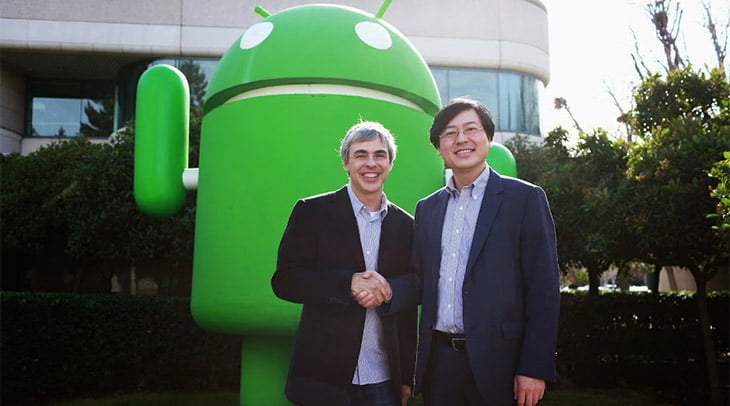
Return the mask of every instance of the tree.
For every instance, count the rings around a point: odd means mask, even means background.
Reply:
[[[106,138],[110,136],[113,131],[113,122],[114,102],[113,98],[103,98],[99,99],[85,99],[84,111],[87,121],[80,124],[80,134],[87,137],[91,137]]]
[[[18,154],[0,155],[0,170],[2,174],[2,192],[0,196],[0,229],[3,247],[3,261],[9,260],[8,255],[15,259],[14,265],[4,261],[3,272],[6,282],[13,271],[22,272],[20,268],[35,269],[37,273],[60,272],[73,261],[64,254],[68,231],[66,216],[67,210],[66,197],[73,191],[77,184],[74,179],[75,168],[78,163],[99,149],[99,145],[92,144],[85,138],[77,137],[65,141],[55,142],[26,156]],[[18,290],[24,275],[16,274],[9,278],[15,282],[4,287]]]
[[[621,140],[612,141],[604,129],[597,129],[590,133],[580,135],[576,150],[573,176],[580,176],[576,182],[580,192],[580,205],[578,233],[582,246],[577,252],[576,260],[588,268],[591,293],[597,294],[601,274],[613,265],[622,270],[627,270],[623,265],[631,261],[633,253],[630,249],[633,239],[624,226],[625,213],[623,200],[626,193],[625,170],[628,157],[628,145]]]
[[[530,143],[522,137],[516,137],[505,143],[515,156],[521,178],[531,181],[543,187],[550,201],[558,239],[558,256],[563,270],[573,266],[582,266],[588,269],[590,293],[597,296],[600,276],[614,262],[622,263],[630,261],[625,246],[629,241],[622,233],[625,228],[615,213],[621,206],[620,195],[615,192],[625,183],[624,178],[627,148],[625,143],[611,141],[604,130],[598,129],[588,134],[580,132],[578,145],[572,149],[568,148],[567,131],[559,127],[550,132],[541,146]]]
[[[3,287],[7,289],[34,288],[21,285],[25,272],[31,269],[60,281],[63,272],[75,273],[75,291],[87,271],[102,272],[107,280],[111,275],[107,270],[111,265],[131,267],[143,261],[153,259],[188,265],[192,260],[195,201],[194,193],[189,197],[187,204],[181,213],[168,219],[157,219],[146,216],[137,209],[132,193],[133,159],[134,140],[132,129],[117,134],[109,144],[92,144],[86,137],[77,137],[53,143],[27,156],[16,154],[0,155],[0,169],[3,175],[3,186],[0,198],[0,228],[3,245]]]
[[[671,15],[671,7],[674,0],[655,0],[654,2],[647,5],[647,9],[655,29],[657,37],[663,47],[666,60],[666,69],[671,72],[685,66],[685,63],[676,44],[676,41],[680,31],[682,15],[683,13],[678,2],[675,7],[675,13],[673,17]],[[674,19],[670,23],[670,18]]]
[[[646,4],[646,11],[654,28],[658,40],[662,47],[666,63],[660,65],[666,73],[681,69],[691,64],[686,49],[684,57],[677,44],[677,40],[681,37],[681,25],[683,14],[680,2],[672,0],[654,0]],[[726,77],[724,60],[727,55],[727,47],[730,24],[730,15],[719,31],[709,3],[703,0],[702,5],[705,16],[705,23],[717,60],[716,68],[720,69]],[[638,44],[634,43],[635,52],[631,54],[635,70],[642,81],[654,71],[646,65],[640,54]],[[697,6],[694,2],[690,3]]]
[[[716,224],[712,227],[717,233],[718,237],[722,242],[723,246],[730,250],[730,151],[725,151],[723,155],[725,159],[715,163],[708,174],[717,181],[717,185],[710,192],[711,196],[717,200],[716,212],[708,214],[708,218],[716,219]]]
[[[173,264],[189,265],[192,259],[195,212],[195,193],[190,194],[182,212],[168,219],[157,219],[146,216],[137,209],[132,193],[134,135],[133,122],[111,136],[109,144],[91,144],[86,137],[76,137],[57,142],[26,156],[16,154],[0,155],[0,169],[3,175],[3,186],[0,198],[0,228],[3,244],[3,287],[22,288],[23,273],[30,267],[52,272],[63,269],[75,273],[75,290],[88,270],[105,273],[112,266],[126,266],[128,270],[145,260],[168,260]],[[188,79],[191,89],[190,166],[197,167],[201,124],[203,115],[202,106],[207,80],[200,66],[192,61],[181,64],[181,70]],[[112,125],[110,112],[113,105],[112,99],[95,99],[84,106],[88,122],[81,125],[81,133],[86,136],[110,137]]]
[[[644,142],[635,144],[630,152],[627,175],[634,198],[629,201],[632,217],[630,226],[638,236],[646,236],[637,240],[637,252],[642,253],[645,261],[659,265],[672,265],[685,267],[692,273],[697,285],[697,298],[707,361],[708,373],[713,404],[719,404],[719,388],[716,358],[707,309],[707,283],[729,259],[727,249],[713,230],[713,221],[706,216],[716,211],[716,203],[708,192],[714,188],[708,175],[714,163],[722,160],[724,152],[730,150],[730,88],[723,73],[716,69],[711,72],[709,78],[687,67],[667,74],[666,80],[654,74],[643,82],[635,94],[635,108],[630,115],[635,129],[640,130]]]
[[[651,137],[655,128],[667,128],[671,121],[677,118],[687,121],[698,120],[702,122],[708,122],[722,118],[718,116],[729,96],[728,91],[727,80],[720,69],[715,69],[710,72],[709,77],[704,73],[694,73],[691,66],[681,70],[669,73],[665,80],[658,74],[650,75],[635,91],[633,96],[635,105],[631,113],[631,120],[637,135],[645,138]]]
[[[168,219],[157,219],[146,216],[137,209],[132,192],[134,139],[132,130],[128,129],[116,134],[111,143],[101,145],[97,153],[88,155],[78,163],[73,174],[77,186],[66,198],[68,207],[66,217],[68,231],[67,253],[83,265],[77,271],[77,285],[88,267],[102,271],[114,264],[126,265],[130,271],[142,261],[156,259],[170,259],[180,264],[186,264],[192,261],[194,218],[194,197],[190,197],[185,209],[179,214]]]
[[[206,76],[199,64],[193,60],[189,60],[183,62],[180,66],[180,71],[187,77],[191,95],[191,109],[202,108],[206,89],[208,84]]]
[[[703,7],[705,11],[706,19],[706,27],[709,33],[717,59],[717,68],[721,70],[727,79],[727,74],[725,74],[725,66],[724,61],[727,55],[728,36],[730,35],[730,15],[724,26],[724,34],[718,34],[716,25],[713,18],[713,14],[709,4],[703,1]],[[724,39],[719,37],[724,36]]]

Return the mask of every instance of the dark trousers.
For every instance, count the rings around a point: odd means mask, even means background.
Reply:
[[[423,392],[424,406],[487,406],[478,391],[468,360],[466,351],[458,351],[434,338],[428,365],[428,369],[423,386]]]
[[[351,385],[351,406],[399,406],[399,401],[396,397],[391,384],[391,380],[379,383],[366,385]]]

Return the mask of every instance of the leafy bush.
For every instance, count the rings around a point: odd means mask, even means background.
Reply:
[[[240,367],[240,337],[207,333],[196,326],[190,314],[188,298],[170,298],[121,295],[96,295],[1,293],[0,300],[2,309],[0,346],[2,359],[1,384],[3,404],[30,404],[54,399],[138,392],[186,392],[220,390],[237,391]],[[633,294],[615,293],[591,296],[579,291],[562,294],[561,319],[558,344],[558,361],[559,383],[592,387],[652,388],[668,402],[683,404],[701,404],[708,393],[701,334],[694,296],[690,294]],[[710,313],[718,353],[727,354],[730,350],[728,342],[728,315],[730,292],[714,293],[709,297]]]
[[[173,391],[235,390],[238,386],[240,359],[240,337],[212,334],[202,330],[194,323],[189,310],[189,299],[114,295],[31,294],[23,293],[2,293],[1,345],[2,367],[2,403],[27,404],[41,400],[115,393],[154,391]]]
[[[676,293],[655,295],[647,294],[615,293],[592,296],[579,291],[562,294],[561,319],[558,343],[558,371],[562,382],[570,382],[581,386],[602,387],[652,387],[669,400],[693,403],[709,393],[701,328],[694,293]],[[727,354],[729,350],[728,339],[728,313],[730,293],[726,292],[711,294],[708,299],[712,329],[718,354]],[[728,363],[726,356],[719,361]],[[727,365],[720,370],[727,371]]]

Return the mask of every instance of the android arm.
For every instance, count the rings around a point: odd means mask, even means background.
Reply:
[[[134,194],[137,204],[144,213],[155,216],[169,216],[181,209],[186,199],[186,191],[183,182],[183,172],[188,166],[188,138],[190,97],[187,80],[180,71],[169,65],[157,65],[147,70],[139,80],[137,93],[134,177]]]

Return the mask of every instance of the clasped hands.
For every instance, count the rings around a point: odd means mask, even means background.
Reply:
[[[375,271],[371,270],[367,271],[353,274],[351,284],[351,296],[362,306],[368,309],[377,307],[383,303],[391,300],[392,292],[390,285],[384,277]]]

